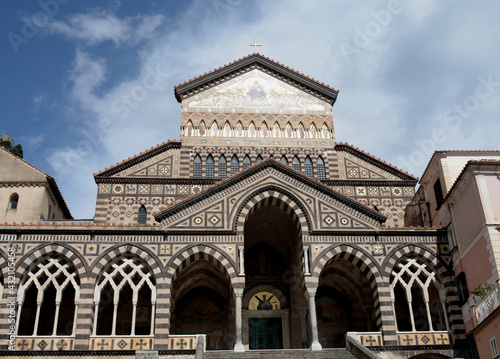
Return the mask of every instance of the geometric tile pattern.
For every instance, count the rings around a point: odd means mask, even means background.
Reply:
[[[88,350],[94,351],[109,350],[150,350],[154,348],[154,338],[150,337],[111,337],[107,336],[105,337],[94,337],[90,339]]]
[[[403,346],[412,346],[435,345],[448,345],[452,344],[451,338],[449,332],[426,332],[414,333],[410,332],[408,333],[399,333],[397,336],[398,345]]]

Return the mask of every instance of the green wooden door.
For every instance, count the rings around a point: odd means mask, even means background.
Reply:
[[[281,318],[249,318],[249,345],[250,349],[283,349],[282,338],[282,331]]]

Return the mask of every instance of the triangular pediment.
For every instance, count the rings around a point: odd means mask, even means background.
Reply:
[[[155,147],[138,155],[123,161],[113,166],[102,171],[95,175],[96,178],[123,177],[160,178],[168,179],[173,177],[174,165],[173,167],[175,157],[178,153],[181,143],[179,142],[168,142]]]
[[[183,103],[187,99],[198,94],[218,86],[223,83],[230,81],[246,73],[258,70],[289,85],[313,96],[327,103],[331,106],[335,103],[337,97],[338,91],[303,74],[259,54],[255,53],[244,58],[188,81],[175,87],[175,94],[178,101]]]
[[[242,172],[213,186],[202,192],[179,203],[155,215],[156,220],[160,222],[165,230],[178,231],[203,231],[210,230],[232,232],[236,231],[236,224],[241,222],[243,209],[254,198],[262,198],[262,193],[271,193],[282,200],[288,201],[307,218],[309,232],[319,232],[337,230],[363,230],[378,229],[386,218],[372,209],[295,170],[274,160],[270,159],[253,166]]]
[[[214,109],[221,112],[246,112],[273,113],[299,113],[318,114],[322,115],[331,113],[331,105],[327,102],[307,93],[300,89],[268,74],[259,69],[254,69],[197,94],[183,101],[183,111],[210,111]]]

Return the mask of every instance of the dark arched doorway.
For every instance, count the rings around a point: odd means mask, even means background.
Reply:
[[[334,347],[346,347],[345,336],[348,331],[366,332],[376,330],[376,325],[374,315],[374,303],[373,292],[369,282],[357,266],[345,260],[335,259],[326,264],[321,273],[315,300],[317,313],[319,341],[323,348]]]
[[[303,253],[301,228],[297,216],[290,206],[277,198],[268,198],[254,206],[247,217],[244,230],[245,244],[244,248],[245,278],[245,297],[248,303],[259,301],[269,301],[268,305],[244,307],[244,338],[248,338],[245,344],[251,349],[300,348],[307,346],[307,341],[305,321],[300,319],[306,314],[307,302],[304,296],[302,286],[303,278],[302,261]],[[254,289],[266,286],[270,290],[258,292]],[[281,299],[271,294],[280,292],[284,295]],[[273,328],[272,330],[261,332],[258,328]],[[251,293],[252,298],[247,298],[247,293]]]
[[[206,334],[206,348],[210,350],[225,350],[230,348],[233,344],[234,327],[229,319],[230,283],[226,275],[212,263],[202,258],[191,263],[185,268],[180,273],[174,280],[172,294],[172,313],[170,321],[170,334]]]

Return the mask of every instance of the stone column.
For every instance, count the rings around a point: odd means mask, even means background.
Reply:
[[[244,276],[245,275],[244,268],[244,246],[240,246],[238,247],[239,251],[239,274],[240,276]]]
[[[242,341],[242,300],[244,288],[234,288],[235,302],[235,318],[236,322],[235,329],[235,341],[234,352],[244,352],[245,350]]]
[[[317,319],[316,312],[315,298],[317,287],[307,287],[306,296],[308,300],[309,304],[309,314],[311,329],[312,342],[311,345],[311,350],[322,350],[322,346],[319,342],[318,335]]]

